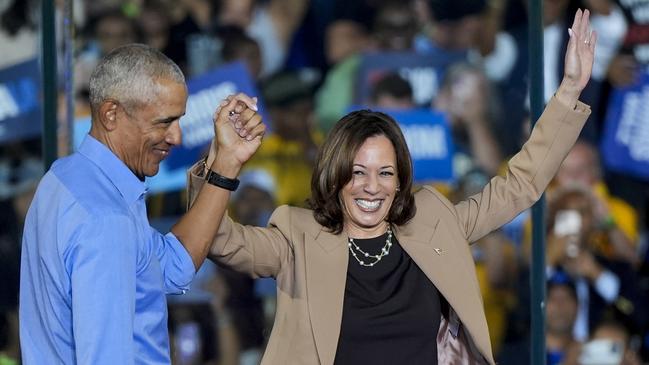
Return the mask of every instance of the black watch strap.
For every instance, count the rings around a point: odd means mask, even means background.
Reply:
[[[230,191],[234,191],[238,188],[239,184],[239,180],[235,178],[235,179],[228,178],[217,173],[211,170],[208,170],[205,179],[208,183],[213,185]]]

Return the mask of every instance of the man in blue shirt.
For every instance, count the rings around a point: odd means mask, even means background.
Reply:
[[[114,50],[99,62],[90,79],[91,130],[76,153],[56,161],[41,181],[27,216],[23,235],[20,293],[20,336],[24,364],[170,364],[165,294],[185,292],[207,253],[218,228],[213,222],[214,216],[226,206],[230,191],[236,188],[238,166],[253,154],[261,142],[264,127],[256,110],[256,101],[244,95],[233,96],[222,102],[215,114],[215,123],[229,123],[227,143],[218,145],[225,152],[210,165],[214,178],[201,191],[193,206],[165,236],[150,227],[146,214],[144,177],[157,174],[160,163],[181,140],[179,119],[185,112],[187,91],[184,78],[179,68],[160,52],[144,45],[128,45]]]

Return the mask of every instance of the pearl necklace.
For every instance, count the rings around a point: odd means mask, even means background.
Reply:
[[[352,255],[361,266],[369,267],[373,266],[379,262],[383,257],[388,255],[392,244],[392,232],[390,227],[388,227],[387,232],[387,237],[386,242],[379,254],[375,255],[370,254],[364,251],[355,243],[353,238],[349,237],[348,240],[348,247]],[[370,262],[365,262],[357,255],[356,250],[361,256],[361,257],[374,259],[376,261]]]

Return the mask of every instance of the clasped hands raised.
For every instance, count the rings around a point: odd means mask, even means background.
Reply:
[[[267,128],[263,123],[257,107],[257,98],[252,98],[240,92],[239,94],[231,95],[224,99],[217,108],[213,117],[215,136],[210,151],[210,157],[207,161],[213,161],[211,165],[222,174],[229,177],[235,177],[243,164],[251,158],[261,144],[262,138]]]

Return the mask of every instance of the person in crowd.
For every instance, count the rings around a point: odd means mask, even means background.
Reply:
[[[138,41],[137,27],[133,20],[125,15],[121,10],[111,10],[101,14],[93,21],[88,25],[91,29],[91,39],[77,57],[73,68],[74,76],[74,90],[78,105],[75,107],[79,110],[86,110],[89,103],[88,97],[89,85],[91,74],[97,65],[104,56],[117,47],[127,44],[133,43]]]
[[[565,188],[579,186],[591,192],[595,206],[595,225],[592,237],[600,254],[612,258],[625,261],[636,267],[639,263],[639,256],[637,252],[637,243],[639,239],[638,216],[634,208],[621,199],[610,194],[604,181],[598,152],[593,145],[585,141],[578,141],[563,162],[554,180],[556,188]]]
[[[413,49],[414,41],[417,32],[416,19],[413,6],[404,6],[402,1],[391,0],[386,2],[377,10],[377,14],[375,15],[372,33],[374,41],[377,49],[399,52],[411,51]]]
[[[219,25],[234,25],[246,30],[247,34],[254,39],[259,45],[262,57],[262,76],[268,76],[280,71],[283,67],[295,33],[303,19],[309,2],[305,0],[272,0],[264,2],[253,0],[226,0],[220,2],[217,19]]]
[[[501,164],[502,156],[499,145],[492,132],[499,119],[500,102],[491,88],[490,82],[479,68],[467,64],[461,63],[450,67],[445,77],[439,92],[433,103],[433,109],[447,113],[456,149],[455,163],[454,169],[456,174],[461,175],[472,168],[477,167],[482,169],[492,176],[497,174]]]
[[[595,56],[591,81],[582,94],[583,101],[592,106],[591,120],[582,131],[581,138],[595,144],[599,142],[600,134],[599,115],[602,104],[600,100],[602,93],[602,82],[612,56],[616,51],[626,28],[626,24],[620,11],[617,7],[603,5],[607,0],[543,0],[543,39],[544,97],[545,103],[549,100],[560,81],[563,73],[562,60],[570,37],[564,31],[565,27],[571,20],[572,13],[577,7],[582,5],[591,11],[591,23],[600,36],[598,49]],[[508,112],[512,115],[508,123],[510,128],[503,130],[509,141],[519,142],[520,126],[525,123],[529,109],[529,60],[527,50],[529,46],[527,22],[509,30],[515,41],[514,49],[510,57],[515,63],[511,71],[501,84],[504,100],[511,100]],[[505,140],[506,147],[508,151],[518,147]],[[521,1],[527,10],[529,1]]]
[[[633,343],[629,330],[625,326],[619,322],[614,320],[605,320],[597,324],[589,340],[581,348],[577,362],[567,362],[566,365],[595,365],[639,365],[642,363]]]
[[[0,5],[0,51],[4,55],[0,60],[0,69],[34,58],[37,54],[38,48],[38,35],[36,27],[34,8],[34,2],[30,0],[13,0],[9,1],[3,1]]]
[[[495,363],[468,242],[475,242],[512,218],[539,198],[573,144],[589,113],[588,107],[578,102],[579,95],[588,82],[592,66],[596,35],[589,30],[589,12],[578,10],[570,31],[572,38],[567,54],[564,80],[521,151],[510,160],[507,175],[493,178],[480,193],[454,205],[430,186],[412,193],[413,175],[408,149],[397,123],[387,115],[378,112],[355,111],[342,118],[331,131],[318,154],[311,182],[312,190],[309,209],[282,206],[275,211],[267,228],[239,225],[221,212],[209,220],[220,229],[209,253],[212,260],[255,277],[276,277],[278,298],[276,319],[262,362],[266,364],[312,363],[339,364],[370,363]],[[190,202],[212,172],[204,166],[223,154],[220,144],[227,142],[226,136],[233,133],[231,124],[217,124],[217,139],[207,158],[190,169]]]
[[[142,41],[146,44],[164,53],[168,46],[169,46],[171,21],[169,14],[165,12],[165,8],[160,6],[160,4],[145,4],[140,13],[137,19],[139,25],[139,29],[141,33]]]
[[[607,314],[619,311],[627,318],[633,318],[640,325],[644,320],[642,300],[638,291],[638,279],[633,269],[627,262],[609,259],[601,255],[596,249],[592,233],[596,228],[596,217],[594,200],[590,191],[580,188],[567,188],[553,192],[549,206],[547,257],[548,273],[563,272],[573,280],[577,289],[579,308],[573,332],[574,337],[580,341],[586,340],[591,328]]]
[[[324,51],[327,65],[332,67],[354,55],[369,49],[371,46],[371,40],[367,30],[361,23],[348,19],[338,19],[330,24],[326,29]]]
[[[574,283],[564,273],[558,273],[548,279],[547,288],[545,332],[547,361],[547,365],[557,365],[570,363],[570,359],[574,359],[581,345],[573,338],[573,328],[577,317],[578,305],[577,293]]]
[[[250,73],[253,80],[259,80],[261,75],[262,65],[261,52],[259,46],[255,40],[245,33],[242,29],[234,26],[221,27],[217,32],[217,35],[222,42],[221,55],[222,62],[231,62],[240,61],[244,62]]]
[[[157,50],[147,46],[134,44],[118,47],[101,60],[90,78],[91,129],[75,154],[56,161],[42,179],[28,212],[23,233],[20,284],[20,336],[23,362],[27,364],[62,363],[101,364],[170,363],[165,294],[180,294],[187,290],[196,270],[204,260],[217,229],[210,220],[223,214],[232,184],[228,178],[238,174],[237,166],[248,160],[260,145],[265,128],[256,112],[256,101],[240,94],[222,102],[214,116],[216,125],[237,123],[236,131],[230,136],[221,136],[220,153],[210,166],[213,171],[211,183],[202,188],[193,207],[164,236],[149,225],[145,204],[146,190],[144,179],[157,173],[160,163],[181,140],[180,117],[185,113],[187,90],[184,77],[178,66]]]
[[[319,90],[316,99],[316,112],[318,116],[318,122],[322,131],[326,132],[330,130],[338,119],[345,114],[354,101],[354,93],[356,74],[360,65],[363,52],[406,52],[413,49],[414,37],[416,33],[416,19],[410,2],[400,3],[390,0],[379,5],[374,16],[371,32],[369,32],[359,23],[347,20],[341,20],[330,24],[327,30],[327,51],[329,61],[338,60],[327,74],[323,84]],[[340,53],[347,57],[339,57]]]
[[[409,82],[403,78],[396,72],[390,72],[379,79],[373,86],[371,94],[370,106],[378,108],[389,109],[411,109],[415,107],[415,104],[413,98],[413,92]]]
[[[325,36],[325,54],[327,62],[331,67],[316,95],[316,111],[319,130],[325,133],[331,130],[336,122],[344,113],[353,101],[355,80],[356,75],[361,59],[361,54],[371,49],[371,38],[369,32],[361,23],[348,19],[340,19],[328,25]]]
[[[482,22],[481,16],[487,7],[487,2],[483,0],[463,0],[451,2],[440,0],[428,0],[426,11],[429,19],[424,19],[424,34],[417,39],[415,47],[419,52],[437,54],[453,55],[466,60],[467,52],[477,46]]]
[[[271,121],[271,131],[265,138],[265,142],[260,148],[244,169],[260,169],[265,171],[272,177],[275,188],[275,200],[278,205],[289,204],[296,206],[303,206],[311,193],[309,184],[317,150],[317,144],[322,137],[315,131],[313,117],[313,91],[318,79],[318,73],[305,70],[286,71],[273,75],[262,83],[261,88]]]

